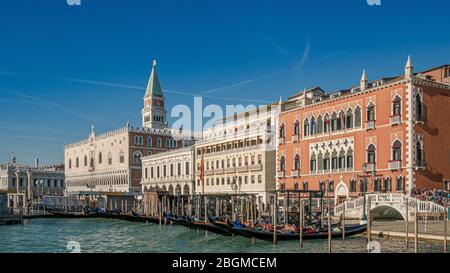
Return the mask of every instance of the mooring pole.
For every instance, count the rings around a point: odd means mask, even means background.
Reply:
[[[206,194],[204,197],[205,208],[204,210],[205,214],[204,218],[205,216],[204,222],[207,223],[208,221],[208,215],[207,211],[208,207],[208,200]],[[208,230],[205,230],[205,234],[207,237],[208,233]]]
[[[331,224],[331,205],[329,196],[327,196],[327,208],[328,206],[327,212],[327,216],[328,236],[328,253],[332,253],[332,241]]]
[[[368,242],[370,243],[372,240],[371,230],[372,224],[371,204],[371,197],[370,194],[367,198],[367,230],[367,234]]]
[[[346,219],[345,214],[345,203],[343,207],[344,207],[342,214],[342,225],[341,223],[342,227],[341,225],[342,231],[342,238],[344,242],[345,240],[345,220],[346,222],[345,217]]]
[[[275,192],[275,196],[273,204],[273,244],[276,245],[277,241],[277,207],[277,192]]]
[[[418,253],[418,205],[416,202],[415,213],[415,220],[414,218],[415,224],[415,243],[414,250],[415,248],[415,253]]]
[[[409,240],[409,201],[410,200],[406,199],[406,203],[405,214],[406,212],[405,221],[405,232],[406,236],[405,241],[405,249],[408,250]]]
[[[448,213],[448,208],[449,207],[445,206],[444,219],[444,253],[447,253],[447,229]]]
[[[299,195],[299,231],[299,239],[300,247],[303,248],[303,236],[304,218],[304,204],[302,199],[301,201],[300,194]]]

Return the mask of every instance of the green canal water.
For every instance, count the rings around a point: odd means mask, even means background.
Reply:
[[[217,235],[210,233],[206,237],[204,231],[200,231],[200,236],[195,230],[188,230],[184,227],[173,225],[161,226],[153,224],[137,223],[107,219],[33,219],[25,221],[24,225],[0,225],[0,252],[58,252],[63,253],[70,252],[67,248],[68,242],[73,241],[79,242],[82,252],[120,252],[133,253],[142,252],[146,253],[157,252],[183,253],[196,252],[222,252],[249,253],[284,252],[292,253],[305,252],[327,252],[327,240],[319,240],[305,241],[304,248],[300,249],[298,241],[279,242],[277,246],[273,246],[270,242],[256,240],[255,244],[251,244],[251,239],[238,236],[228,237]],[[366,252],[366,238],[361,236],[348,238],[344,241],[337,239],[333,240],[333,252]],[[404,252],[404,240],[392,239],[374,238],[381,245],[381,252]],[[442,252],[442,243],[419,242],[421,252]],[[414,246],[411,241],[410,252]]]

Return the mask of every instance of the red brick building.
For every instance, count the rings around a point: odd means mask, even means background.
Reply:
[[[369,83],[364,72],[359,86],[332,93],[326,93],[318,87],[298,93],[282,104],[282,111],[278,120],[279,142],[277,153],[277,187],[283,189],[324,189],[339,202],[347,198],[359,196],[364,192],[400,192],[409,193],[416,188],[420,189],[449,188],[450,172],[450,65],[445,65],[415,74],[410,57],[403,76],[384,78]]]

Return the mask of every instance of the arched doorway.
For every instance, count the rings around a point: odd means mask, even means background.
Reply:
[[[335,193],[335,200],[336,204],[340,204],[346,201],[348,197],[349,193],[349,191],[347,186],[341,179],[341,181],[336,188]]]

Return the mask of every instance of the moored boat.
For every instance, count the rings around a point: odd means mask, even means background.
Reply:
[[[237,234],[248,237],[253,237],[258,238],[264,240],[273,240],[273,236],[274,234],[273,230],[264,230],[260,228],[253,228],[245,226],[236,226],[232,228]],[[303,235],[303,240],[314,239],[324,239],[328,238],[328,231],[324,229],[316,231],[312,230],[304,230]],[[345,227],[345,236],[348,237],[363,233],[367,230],[367,225],[350,225]],[[299,233],[294,231],[278,230],[277,233],[277,240],[298,240],[300,236]],[[342,237],[342,230],[334,227],[331,232],[331,238]]]

